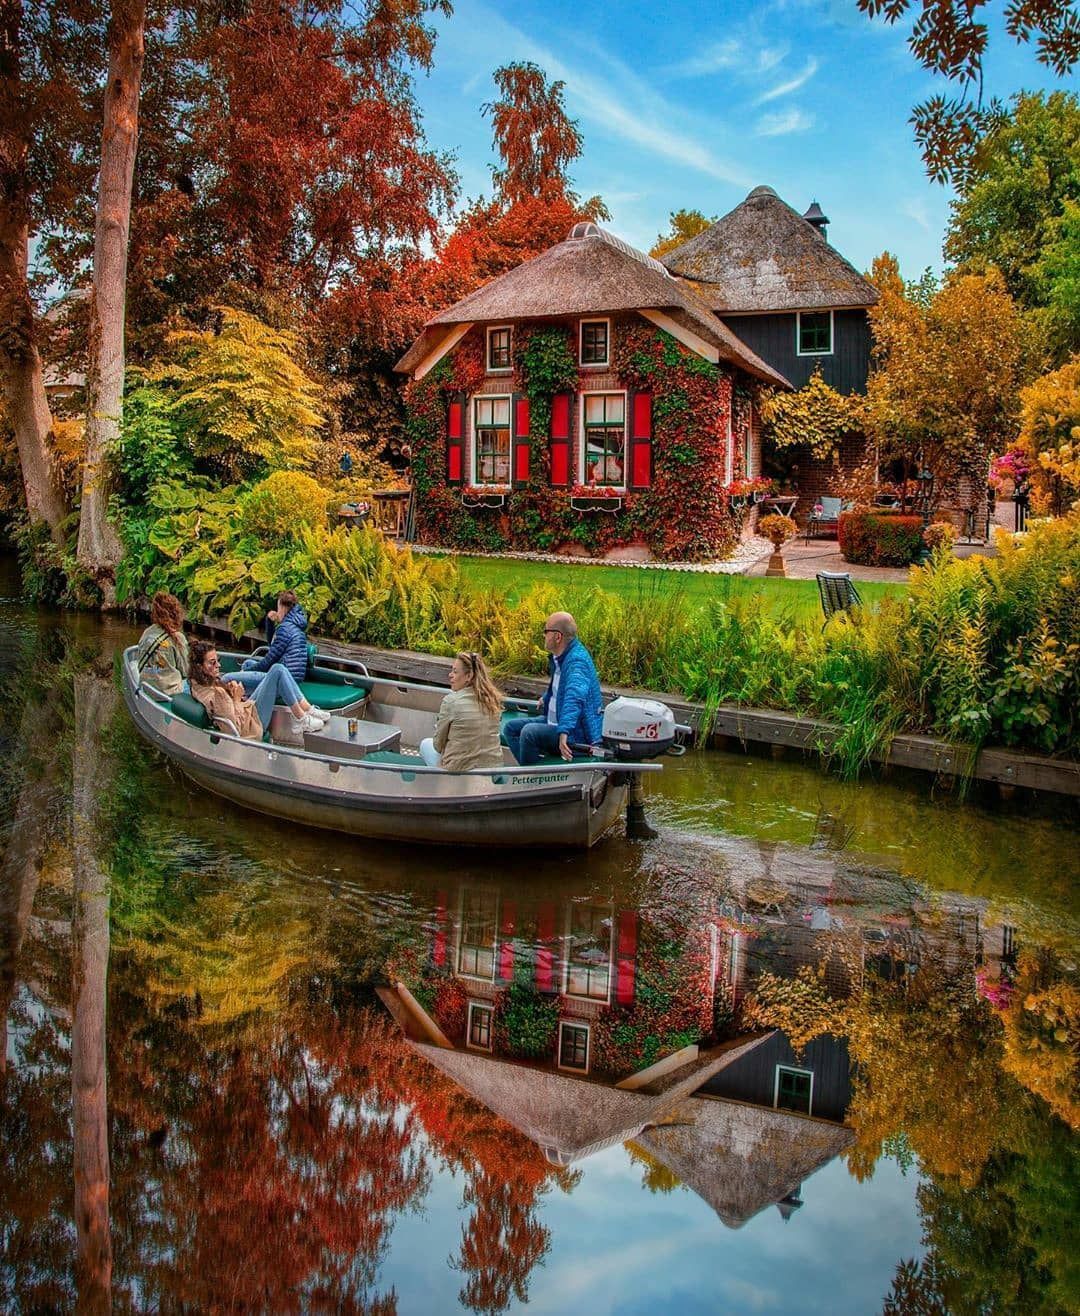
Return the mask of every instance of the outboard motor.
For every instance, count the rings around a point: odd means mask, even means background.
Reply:
[[[658,757],[668,752],[675,745],[678,728],[672,710],[660,701],[622,696],[615,699],[603,709],[602,744],[615,760],[642,761]]]

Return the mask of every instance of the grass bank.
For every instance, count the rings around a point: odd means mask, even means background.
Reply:
[[[569,599],[599,589],[623,600],[636,601],[644,597],[680,597],[686,605],[696,608],[717,601],[728,603],[755,598],[774,616],[783,615],[801,623],[821,619],[817,587],[814,580],[781,579],[629,567],[582,565],[536,562],[513,558],[451,557],[466,583],[479,592],[492,592],[514,606],[535,586],[550,586]],[[907,589],[906,584],[860,581],[856,586],[867,607],[876,607],[885,597],[899,598]]]

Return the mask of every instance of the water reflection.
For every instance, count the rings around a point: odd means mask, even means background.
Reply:
[[[588,856],[502,858],[375,847],[244,815],[190,788],[139,744],[117,711],[106,655],[124,636],[43,626],[9,613],[0,630],[8,685],[4,795],[7,836],[0,878],[0,995],[5,1031],[0,1143],[0,1305],[15,1310],[398,1311],[404,1283],[417,1310],[507,1311],[549,1285],[581,1285],[565,1264],[573,1202],[591,1202],[584,1229],[598,1240],[617,1219],[627,1258],[693,1209],[715,1259],[738,1237],[765,1295],[778,1247],[763,1230],[806,1230],[834,1273],[872,1234],[829,1231],[829,1193],[849,1193],[873,1231],[875,1190],[887,1161],[916,1177],[921,1249],[884,1245],[888,1261],[865,1292],[827,1293],[820,1310],[1070,1311],[1080,1302],[1080,1274],[1071,1241],[1077,1184],[1075,908],[1057,892],[1071,869],[1076,833],[1032,818],[1025,880],[999,881],[996,858],[958,882],[927,883],[935,838],[962,822],[989,856],[1007,828],[975,811],[929,814],[930,845],[886,843],[878,812],[890,791],[823,785],[782,765],[698,758],[669,776],[655,804],[663,836],[644,848],[618,841]],[[448,1182],[456,1198],[452,1248],[417,1247],[412,1218],[439,1221]],[[590,1306],[630,1307],[632,1298],[598,1268]],[[707,1274],[694,1274],[703,1310],[715,1305]]]

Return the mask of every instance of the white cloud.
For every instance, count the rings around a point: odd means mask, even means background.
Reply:
[[[732,37],[708,46],[678,63],[661,70],[661,76],[667,79],[693,78],[706,76],[722,71],[727,71],[756,76],[769,72],[783,61],[788,51],[787,46],[761,46],[755,50],[748,42]]]
[[[814,125],[814,119],[796,107],[788,110],[766,114],[759,119],[755,127],[756,135],[765,137],[785,135],[809,130]]]
[[[797,90],[807,83],[816,73],[821,63],[814,57],[810,57],[801,72],[791,79],[772,88],[759,96],[754,103],[759,105],[776,99]]]
[[[933,232],[929,217],[926,201],[922,199],[909,198],[902,204],[902,212],[910,218],[927,233]]]

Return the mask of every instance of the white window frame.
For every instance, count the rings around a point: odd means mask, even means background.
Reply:
[[[754,425],[753,402],[748,407],[747,425],[745,435],[744,468],[744,472],[747,479],[755,478],[755,473],[753,469],[754,442],[755,438]]]
[[[627,487],[627,469],[629,458],[629,441],[630,417],[628,413],[628,389],[595,389],[579,394],[579,430],[580,440],[579,445],[578,484],[586,485],[586,473],[587,441],[585,417],[586,417],[586,398],[596,396],[622,396],[624,417],[623,480],[620,485],[601,485],[602,488],[610,488],[625,491]]]
[[[601,370],[610,369],[611,359],[611,323],[610,318],[602,317],[588,317],[579,321],[579,345],[578,362],[580,367],[585,370]],[[606,324],[606,341],[607,353],[604,362],[585,362],[583,358],[583,331],[586,324],[602,324]]]
[[[810,1076],[810,1087],[807,1112],[795,1111],[785,1108],[786,1113],[799,1115],[804,1113],[808,1116],[812,1115],[813,1106],[814,1072],[797,1066],[777,1064],[775,1068],[774,1083],[774,1096],[773,1105],[774,1109],[780,1109],[778,1105],[779,1085],[781,1071],[796,1074]]]
[[[513,326],[508,324],[489,326],[486,331],[485,340],[485,370],[487,374],[504,375],[513,373]],[[491,365],[491,337],[493,333],[506,331],[509,335],[510,364],[504,367],[495,367]]]
[[[466,1037],[466,1045],[468,1049],[489,1053],[493,1051],[494,1015],[494,1002],[471,999],[468,1002]],[[490,1016],[489,1029],[489,1044],[485,1047],[473,1042],[471,1037],[472,1031],[471,1023],[474,1009],[482,1009],[488,1011]]]
[[[733,422],[734,400],[733,395],[727,413],[725,469],[725,484],[730,485],[734,477],[734,453],[733,449],[734,439],[734,427]]]
[[[835,337],[834,310],[826,311],[810,311],[804,312],[800,311],[796,313],[796,355],[800,357],[821,356],[834,356]],[[829,349],[822,351],[804,352],[801,348],[801,321],[803,314],[816,315],[829,314]]]
[[[493,487],[497,488],[513,484],[514,435],[513,394],[500,394],[477,393],[472,396],[472,404],[469,418],[471,427],[471,449],[469,471],[471,479],[467,483],[476,488]],[[482,401],[492,402],[505,399],[508,403],[509,415],[507,427],[509,433],[508,478],[502,482],[497,481],[483,482],[479,479],[478,468],[479,451],[477,413],[477,404]]]
[[[615,972],[614,958],[615,938],[615,911],[613,906],[601,906],[582,904],[586,908],[610,912],[610,929],[608,954],[607,992],[605,998],[579,995],[570,991],[569,986],[570,981],[573,914],[573,902],[567,913],[563,960],[563,992],[569,999],[600,1004],[610,1004],[612,997],[612,989]]]
[[[486,895],[492,894],[481,887],[462,887],[458,902],[457,936],[455,940],[454,957],[454,975],[459,978],[486,983],[494,983],[496,978],[499,948],[499,925],[501,910],[501,901],[499,891],[494,891],[495,905],[495,935],[492,953],[492,969],[490,977],[465,972],[461,968],[461,953],[464,942],[464,907],[466,894],[471,890]]]
[[[591,1067],[592,1050],[591,1035],[591,1025],[583,1020],[571,1019],[560,1019],[556,1054],[557,1068],[566,1072],[576,1074],[588,1074]],[[586,1062],[584,1068],[562,1064],[562,1036],[564,1027],[571,1027],[584,1030],[586,1034]]]

